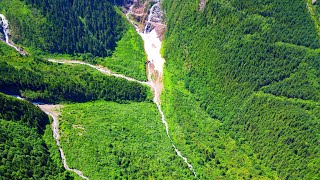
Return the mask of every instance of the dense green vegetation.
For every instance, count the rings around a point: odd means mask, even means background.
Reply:
[[[87,1],[79,0],[75,1],[55,0],[26,0],[22,1],[16,0],[3,0],[0,5],[0,12],[4,12],[9,20],[12,32],[13,41],[17,43],[42,49],[51,53],[90,53],[97,56],[106,56],[111,55],[116,46],[116,42],[121,38],[123,33],[127,29],[125,21],[113,6],[113,1],[103,1],[93,0]]]
[[[109,68],[113,71],[135,78],[142,81],[146,81],[147,77],[146,76],[146,56],[144,50],[142,38],[140,36],[133,27],[130,26],[128,30],[124,35],[121,40],[117,42],[117,46],[112,56],[113,57],[107,57],[103,59],[101,58],[95,62]]]
[[[172,138],[178,148],[194,167],[200,179],[320,179],[320,173],[320,50],[319,5],[311,6],[306,0],[265,0],[208,0],[203,11],[198,11],[199,0],[163,0],[167,25],[167,30],[164,45],[164,53],[167,64],[164,78],[165,86],[162,99],[162,106],[169,124]],[[22,57],[12,49],[0,43],[0,91],[25,96],[30,99],[48,102],[88,102],[81,104],[69,104],[64,107],[61,120],[61,141],[70,167],[79,169],[92,180],[107,176],[112,179],[154,179],[192,179],[193,175],[181,158],[176,155],[171,145],[154,104],[147,103],[147,88],[136,83],[104,75],[88,67],[79,65],[58,65],[34,56]],[[125,25],[124,19],[113,5],[123,3],[119,1],[1,0],[0,11],[8,17],[14,41],[35,52],[33,47],[52,53],[66,53],[78,56],[85,61],[106,66],[117,72],[145,81],[145,56],[141,39],[132,27]],[[49,179],[69,178],[62,168],[58,152],[48,128],[49,121],[46,115],[30,104],[0,94],[0,129],[0,149],[1,155],[0,176],[6,179],[40,178]]]
[[[176,155],[165,133],[165,129],[161,122],[160,116],[154,104],[142,102],[142,103],[119,104],[112,102],[99,101],[87,103],[66,105],[62,110],[61,126],[61,142],[70,166],[79,169],[91,179],[100,179],[105,177],[107,179],[192,179],[193,175],[181,158]]]
[[[0,108],[0,118],[3,119],[19,122],[20,124],[24,124],[30,128],[35,128],[38,133],[43,134],[47,124],[49,124],[49,120],[47,115],[39,109],[34,107],[31,103],[24,101],[19,100],[15,98],[9,97],[1,93],[0,94],[0,104],[3,104]]]
[[[44,129],[42,128],[49,124],[48,117],[41,110],[30,103],[0,94],[0,99],[2,106],[0,112],[0,153],[1,157],[0,164],[0,175],[1,179],[20,179],[31,178],[42,179],[40,178],[49,179],[70,179],[69,175],[64,170],[60,160],[60,164],[55,163],[52,159],[47,146],[42,138],[42,136]],[[51,140],[53,141],[52,135]]]
[[[38,100],[44,102],[54,102],[71,101],[78,102],[89,101],[95,99],[101,99],[112,100],[122,102],[130,100],[137,101],[142,101],[146,100],[147,87],[141,86],[140,84],[129,82],[125,80],[104,75],[97,71],[85,66],[77,65],[60,65],[35,57],[22,57],[13,49],[1,43],[0,46],[0,88],[3,92],[15,94],[20,94],[34,100]],[[60,155],[53,140],[50,129],[48,117],[41,111],[28,102],[10,98],[0,93],[0,119],[12,120],[8,122],[1,121],[1,150],[2,159],[0,165],[0,177],[6,179],[40,178],[51,179],[73,179],[68,173],[64,172],[61,162]],[[43,135],[45,129],[46,133]]]
[[[252,151],[247,149],[243,150],[244,154],[252,153],[256,160],[253,164],[258,162],[267,169],[259,175],[270,177],[271,173],[283,179],[298,178],[302,179],[320,176],[320,172],[312,168],[320,166],[318,160],[314,158],[319,156],[319,115],[317,105],[319,101],[319,64],[320,56],[319,51],[315,49],[320,47],[318,32],[313,18],[309,12],[305,0],[283,1],[231,0],[233,1],[215,0],[208,1],[203,11],[198,10],[199,1],[185,0],[170,1],[166,0],[163,4],[166,11],[167,29],[164,52],[167,63],[167,68],[170,75],[165,79],[174,84],[181,84],[180,91],[193,94],[194,98],[187,103],[190,109],[195,103],[213,118],[219,119],[222,123],[218,129],[221,134],[231,135],[239,146],[249,147]],[[210,130],[206,128],[206,133],[197,135],[194,130],[201,124],[208,121],[205,117],[200,120],[196,117],[187,119],[185,123],[179,117],[188,112],[188,107],[184,110],[180,107],[181,103],[178,92],[173,91],[172,95],[163,96],[168,107],[175,107],[176,113],[172,112],[172,117],[167,117],[175,124],[175,128],[193,126],[184,129],[183,135],[192,134],[190,141],[195,147],[181,144],[188,152],[201,147],[197,142],[201,139],[210,139]],[[304,99],[299,103],[291,103],[291,98]],[[226,163],[226,169],[230,169],[234,165]],[[261,90],[266,93],[271,93],[274,95],[262,95]],[[209,174],[202,174],[207,178],[213,177]],[[165,84],[165,90],[171,85]],[[205,152],[198,152],[198,157]],[[246,129],[249,124],[252,129]],[[211,151],[216,148],[208,147]],[[238,175],[243,178],[247,175]],[[168,108],[166,113],[171,113]]]
[[[122,5],[123,1],[75,1],[69,2],[44,0],[46,1],[32,0],[27,0],[23,1],[15,0],[4,0],[0,2],[0,12],[6,15],[10,24],[11,39],[19,46],[24,46],[28,53],[52,57],[83,60],[84,61],[95,64],[99,63],[118,73],[122,73],[140,80],[146,80],[145,69],[145,55],[142,40],[135,30],[129,24],[118,8],[112,6],[113,4]]]
[[[262,93],[255,93],[243,104],[237,117],[234,118],[230,126],[231,134],[237,139],[241,139],[241,143],[246,143],[250,146],[260,150],[256,152],[258,158],[265,160],[262,162],[274,170],[277,170],[280,177],[285,177],[289,179],[316,179],[320,178],[320,172],[319,167],[320,163],[319,148],[320,138],[319,134],[320,124],[320,109],[319,104],[306,101],[296,100],[290,100],[286,98],[280,98],[270,95],[266,95]]]
[[[238,179],[265,178],[276,179],[277,173],[266,166],[257,157],[257,156],[248,145],[238,143],[234,140],[221,128],[223,124],[216,119],[212,119],[203,109],[201,109],[198,102],[196,102],[196,97],[186,90],[185,90],[182,82],[181,81],[177,84],[172,83],[169,72],[165,72],[165,80],[166,88],[163,97],[163,109],[169,124],[173,140],[181,152],[185,154],[195,169],[200,179],[210,179],[214,178],[221,179]]]
[[[283,96],[291,98],[296,98],[308,100],[320,101],[320,77],[316,69],[310,65],[306,64],[307,63],[303,63],[298,66],[297,72],[293,73],[290,77],[279,82],[276,82],[268,86],[263,87],[262,89],[264,92],[273,94],[279,96]]]
[[[142,101],[146,100],[147,92],[148,88],[137,83],[114,77],[105,75],[89,67],[81,65],[61,65],[37,58],[26,58],[13,55],[11,56],[4,56],[0,58],[0,91],[15,94],[20,94],[30,99],[45,102],[60,102],[64,101],[83,102],[98,99],[112,100],[120,102],[129,100],[138,101]],[[0,44],[0,49],[6,45]]]

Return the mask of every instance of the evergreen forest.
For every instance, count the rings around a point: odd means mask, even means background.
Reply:
[[[8,19],[11,43],[27,52],[26,57],[5,43],[4,27],[0,27],[0,179],[80,179],[79,174],[65,169],[59,148],[63,149],[68,166],[91,179],[313,179],[320,179],[320,2],[305,0],[160,0],[162,12],[157,14],[156,0],[0,0],[0,13]],[[154,68],[146,47],[146,34],[137,31],[128,19],[142,27],[145,21],[158,20],[151,25],[164,24],[165,33],[158,36],[162,41],[161,54],[165,60],[162,77],[148,72]],[[52,129],[52,119],[50,113],[42,111],[37,104],[59,105],[60,109],[56,110],[59,125],[60,143],[58,148]],[[53,59],[64,61],[75,60],[84,64],[66,64],[47,61]],[[113,75],[97,71],[101,66],[109,70]],[[162,91],[158,102],[156,97],[157,84]],[[156,17],[148,18],[148,13],[155,13]],[[163,20],[157,19],[160,13]]]
[[[1,157],[0,166],[0,173],[1,179],[27,179],[32,178],[39,179],[43,178],[48,179],[73,179],[60,163],[56,163],[50,153],[47,145],[44,139],[44,130],[50,123],[47,115],[38,108],[27,102],[19,100],[14,97],[10,97],[0,93],[0,101],[2,105],[0,108],[0,153]],[[53,141],[52,136],[50,140]]]
[[[51,53],[63,53],[72,54],[77,53],[90,54],[101,57],[110,56],[115,48],[117,40],[120,40],[127,27],[125,21],[121,16],[121,12],[114,7],[114,0],[103,1],[95,0],[86,1],[80,0],[73,1],[65,0],[23,0],[22,2],[17,0],[4,0],[1,4],[0,11],[4,11],[6,16],[10,21],[10,27],[12,30],[12,40],[17,43],[26,46],[30,46]]]
[[[164,51],[167,67],[165,89],[172,89],[163,97],[167,103],[167,114],[175,114],[171,118],[183,132],[185,136],[181,135],[174,140],[180,141],[187,151],[204,150],[198,140],[211,138],[210,134],[198,135],[193,128],[202,123],[209,123],[213,120],[203,121],[196,117],[186,120],[185,114],[191,110],[181,107],[181,98],[193,99],[206,114],[222,123],[219,130],[231,137],[239,147],[247,148],[243,151],[268,169],[260,171],[260,175],[270,178],[269,173],[274,174],[281,179],[320,179],[320,172],[319,129],[320,125],[319,106],[320,82],[319,20],[315,17],[319,4],[311,5],[311,1],[297,0],[293,1],[221,0],[211,0],[207,1],[204,9],[200,10],[197,1],[172,1],[166,0],[163,4],[166,14],[167,28]],[[193,161],[199,172],[201,179],[209,177],[211,171],[205,171],[203,166],[215,168],[205,159],[197,160],[199,154],[194,154]],[[226,164],[227,168],[214,176],[236,179],[244,175],[232,174],[231,170],[232,164]],[[250,178],[257,176],[247,171],[243,177]],[[213,147],[212,151],[217,151],[220,147]],[[188,122],[198,122],[193,125]],[[173,108],[179,109],[172,112]],[[175,84],[181,84],[178,88]]]

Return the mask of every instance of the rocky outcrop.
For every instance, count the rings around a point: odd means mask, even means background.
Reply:
[[[165,23],[163,21],[163,14],[161,9],[161,5],[159,0],[142,1],[143,0],[135,0],[133,1],[132,1],[134,6],[132,7],[130,15],[134,20],[136,25],[139,27],[139,31],[142,32],[148,33],[152,31],[153,30],[155,30],[160,38],[161,40],[163,37],[164,33],[166,29]],[[128,9],[128,7],[125,8]]]
[[[205,7],[207,0],[200,0],[199,5],[199,11],[203,11]]]
[[[9,43],[9,34],[10,36],[9,31],[8,22],[4,15],[0,14],[0,24],[1,28],[0,30],[2,31],[0,31],[2,35],[1,39],[7,43]]]

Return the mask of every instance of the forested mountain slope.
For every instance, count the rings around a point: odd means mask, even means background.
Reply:
[[[252,150],[251,157],[256,157],[259,162],[282,179],[293,178],[320,178],[320,154],[319,148],[320,138],[320,109],[319,105],[320,83],[320,53],[318,49],[320,45],[317,24],[308,9],[307,2],[303,0],[285,1],[271,0],[267,1],[249,0],[208,0],[203,10],[199,9],[199,1],[189,0],[165,0],[163,4],[166,13],[167,29],[164,48],[164,53],[167,64],[166,90],[164,100],[167,104],[167,113],[171,114],[169,109],[175,107],[175,114],[168,118],[177,125],[176,129],[183,129],[184,136],[177,136],[190,142],[180,142],[186,148],[201,149],[200,139],[211,139],[210,134],[194,134],[194,128],[203,123],[209,123],[208,119],[180,118],[187,108],[174,105],[181,104],[181,98],[188,97],[189,104],[197,104],[212,118],[220,120],[223,124],[219,127],[219,131],[229,135],[236,140],[236,144],[240,147],[248,147]],[[193,163],[197,165],[202,177],[208,177],[210,171],[204,171],[200,160],[193,159]],[[225,173],[217,172],[216,176],[235,177],[230,174],[230,169],[233,165],[227,162]],[[251,177],[252,173],[243,171],[244,176]],[[189,122],[198,122],[191,127]],[[217,147],[211,147],[212,151],[217,151]],[[180,84],[178,87],[171,84]],[[261,176],[267,173],[262,171]],[[248,149],[243,151],[249,153]]]
[[[12,40],[17,43],[29,47],[38,48],[51,53],[66,53],[70,54],[77,53],[90,53],[96,56],[106,56],[111,55],[113,50],[115,49],[116,43],[122,36],[127,27],[125,20],[121,16],[120,12],[113,6],[115,2],[110,0],[106,1],[93,0],[87,1],[77,0],[73,1],[59,0],[2,0],[0,8],[0,12],[6,15],[10,23]]]
[[[113,178],[157,178],[192,179],[194,174],[198,179],[320,179],[320,50],[319,5],[312,6],[310,0],[163,0],[162,4],[167,24],[163,50],[166,61],[163,80],[164,84],[160,103],[156,101],[159,112],[166,117],[160,117],[155,106],[150,104],[150,94],[145,83],[139,83],[104,75],[89,66],[56,64],[34,55],[55,53],[72,55],[80,53],[82,60],[98,63],[145,81],[145,57],[142,40],[113,4],[121,5],[125,1],[71,0],[1,0],[0,11],[9,19],[12,40],[32,53],[28,56],[22,56],[0,41],[0,92],[18,94],[32,100],[54,103],[66,103],[61,119],[61,147],[65,150],[69,165],[81,170],[90,178],[97,179],[106,174]],[[0,149],[1,153],[0,178],[15,179],[32,178],[61,179],[70,178],[61,166],[61,159],[52,139],[48,126],[49,120],[45,114],[29,103],[0,94]],[[147,1],[143,7],[150,7],[155,2]],[[161,126],[161,118],[168,130]],[[176,155],[181,153],[187,160]],[[191,165],[195,172],[189,171]],[[142,4],[146,1],[135,1]]]
[[[102,99],[122,102],[130,100],[137,101],[144,101],[147,97],[147,87],[146,87],[135,82],[130,82],[126,80],[105,75],[90,68],[82,65],[63,65],[49,62],[46,60],[36,57],[22,57],[13,49],[0,42],[0,91],[11,94],[21,95],[29,99],[44,102],[56,103],[69,101],[70,102],[85,102],[93,100]]]
[[[193,179],[193,174],[186,166],[182,159],[177,156],[165,134],[165,129],[160,120],[159,114],[154,104],[146,102],[120,104],[113,102],[98,101],[85,103],[66,105],[62,110],[62,117],[60,121],[61,133],[61,143],[65,150],[70,166],[79,168],[91,179]]]
[[[0,165],[0,175],[1,179],[19,179],[34,178],[39,179],[43,178],[48,179],[72,179],[64,169],[63,170],[62,164],[56,164],[49,151],[48,146],[43,139],[44,130],[47,126],[49,129],[49,120],[46,114],[32,104],[25,101],[19,100],[13,97],[9,97],[1,93],[0,94],[0,101],[3,106],[0,107],[0,152],[1,156]]]

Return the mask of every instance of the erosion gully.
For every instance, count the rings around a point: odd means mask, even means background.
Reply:
[[[130,18],[130,13],[131,15],[134,4],[130,7],[126,15],[127,19],[134,25],[137,31],[142,38],[144,42],[144,46],[148,59],[147,63],[148,75],[148,81],[151,86],[151,88],[154,92],[154,102],[156,105],[161,116],[162,123],[163,123],[166,129],[166,133],[177,155],[185,162],[196,178],[198,177],[192,165],[188,161],[188,159],[184,156],[182,154],[175,145],[170,135],[169,130],[169,126],[166,120],[163,112],[161,108],[160,96],[163,88],[163,68],[165,61],[162,57],[160,52],[162,43],[155,29],[152,27],[153,19],[159,19],[159,14],[162,14],[160,1],[157,0],[154,5],[150,8],[146,23],[145,24],[144,31],[141,33],[138,27]]]
[[[134,5],[130,6],[129,10],[127,11],[126,16],[128,20],[135,28],[138,33],[142,38],[144,42],[144,46],[148,59],[147,63],[148,77],[148,82],[143,82],[127,76],[120,74],[115,73],[106,68],[101,66],[97,66],[80,61],[68,60],[62,60],[48,59],[48,61],[57,63],[70,64],[80,64],[88,66],[97,70],[105,74],[125,79],[129,81],[133,81],[150,87],[154,93],[154,97],[153,100],[156,105],[159,112],[161,116],[162,123],[164,124],[166,130],[166,134],[170,141],[172,146],[179,157],[185,162],[196,178],[198,177],[192,165],[188,161],[188,159],[184,156],[182,154],[175,145],[173,140],[170,135],[169,130],[169,126],[165,118],[165,116],[161,108],[161,104],[160,100],[161,92],[163,88],[163,68],[165,61],[162,57],[160,51],[162,43],[156,31],[152,26],[153,20],[157,16],[162,13],[160,1],[156,1],[154,5],[150,8],[147,19],[142,32],[140,30],[133,20],[130,19]],[[75,173],[80,177],[84,179],[90,179],[84,175],[80,170],[70,168],[67,163],[67,161],[60,143],[59,125],[58,116],[54,109],[59,108],[59,105],[48,105],[37,102],[32,103],[38,107],[47,114],[52,117],[53,121],[52,126],[53,136],[59,149],[62,161],[65,169],[71,171]],[[18,51],[22,56],[27,54],[10,42],[9,35],[9,24],[7,20],[4,15],[0,14],[0,24],[2,27],[5,38],[4,42]],[[17,98],[22,99],[21,97],[17,96]]]

